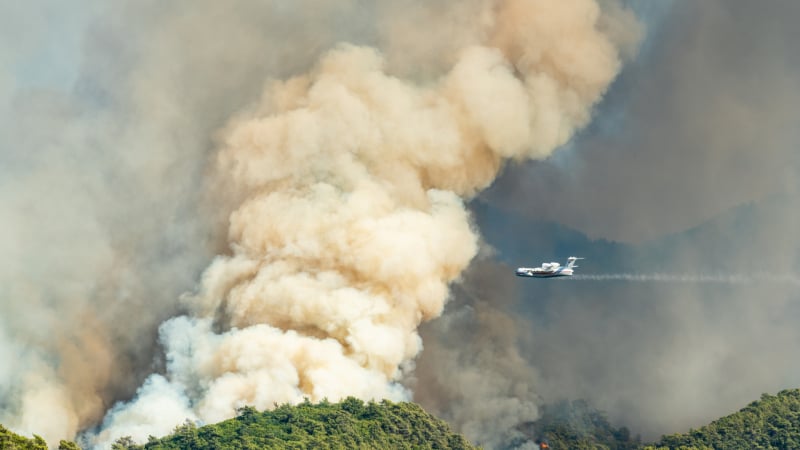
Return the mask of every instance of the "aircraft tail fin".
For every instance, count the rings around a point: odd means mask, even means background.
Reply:
[[[572,256],[570,257],[569,257],[567,261],[568,261],[567,268],[571,268],[569,269],[580,267],[576,265],[576,260],[586,259],[582,257],[576,257]]]

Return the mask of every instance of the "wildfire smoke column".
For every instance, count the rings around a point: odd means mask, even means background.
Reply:
[[[161,341],[167,357],[167,373],[151,375],[131,402],[117,405],[107,416],[96,443],[107,443],[128,434],[138,440],[168,431],[187,418],[211,422],[232,416],[244,404],[266,409],[277,403],[344,397],[405,399],[409,393],[397,382],[423,346],[416,327],[440,315],[448,296],[448,284],[457,279],[476,253],[478,240],[462,201],[490,184],[506,159],[545,158],[589,120],[591,110],[619,69],[621,52],[636,35],[637,25],[631,14],[611,2],[606,10],[591,0],[556,2],[512,0],[472,3],[477,12],[474,37],[453,55],[453,66],[434,81],[422,84],[388,74],[386,58],[375,48],[343,44],[328,52],[308,74],[271,83],[256,106],[232,120],[223,132],[216,166],[217,185],[241,205],[230,215],[229,254],[217,257],[205,272],[198,292],[183,298],[191,313],[171,319],[161,325]]]

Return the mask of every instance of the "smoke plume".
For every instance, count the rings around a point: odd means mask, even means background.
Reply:
[[[505,372],[520,382],[531,379],[541,402],[583,398],[605,411],[616,426],[626,425],[646,439],[688,430],[742,407],[763,393],[800,386],[800,360],[796,356],[800,303],[796,284],[800,250],[800,199],[797,182],[800,165],[796,119],[800,103],[800,60],[792,44],[797,38],[798,4],[787,0],[756,4],[745,1],[633,3],[649,29],[638,58],[626,66],[598,107],[597,119],[550,159],[507,166],[494,185],[469,204],[482,235],[496,249],[491,259],[496,277],[478,277],[470,271],[465,276],[470,295],[458,294],[443,318],[423,326],[423,335],[430,338],[417,364],[418,386],[466,370],[484,373],[487,383],[495,378],[495,362],[480,363],[470,355],[493,351],[494,343],[473,340],[468,348],[446,344],[478,334],[510,333],[520,360]],[[562,259],[569,255],[587,256],[576,273],[585,280],[533,280],[514,277],[512,268]],[[423,405],[451,418],[465,407],[449,408],[456,396],[445,392],[417,397]],[[493,321],[465,313],[479,301],[492,312]],[[440,372],[440,359],[464,362]],[[516,300],[498,300],[511,294]]]
[[[46,1],[27,4],[0,4],[0,61],[5,69],[0,76],[0,238],[0,356],[0,422],[20,432],[40,434],[51,442],[97,424],[116,401],[131,397],[149,374],[163,368],[157,337],[158,324],[180,312],[179,296],[192,288],[205,265],[224,248],[226,204],[208,200],[207,164],[214,149],[211,134],[260,91],[267,76],[286,76],[310,65],[324,49],[343,39],[360,36],[364,22],[349,6],[336,10],[313,1],[297,2],[273,15],[279,2],[238,1],[224,6],[212,1],[190,2],[69,3]],[[348,28],[323,24],[348,16]]]
[[[484,247],[464,275],[464,282],[454,289],[454,298],[442,318],[422,326],[421,332],[425,345],[413,376],[405,381],[414,389],[414,399],[467,435],[476,443],[489,448],[507,448],[521,436],[515,429],[522,422],[537,418],[542,393],[537,392],[539,382],[536,368],[533,363],[526,360],[518,338],[523,332],[519,327],[526,326],[504,312],[520,295],[513,283],[497,283],[490,280],[504,280],[512,268],[492,262],[490,250]]]
[[[5,262],[0,268],[0,357],[15,364],[0,366],[0,422],[24,433],[39,433],[51,442],[91,428],[86,438],[102,446],[125,434],[138,440],[167,432],[186,419],[209,422],[232,416],[240,405],[268,408],[275,403],[356,395],[363,398],[409,398],[410,392],[399,380],[411,372],[423,344],[416,327],[442,314],[449,288],[477,253],[478,237],[463,202],[491,184],[507,160],[544,159],[590,121],[591,112],[634,47],[640,30],[631,13],[614,2],[497,0],[376,2],[238,1],[223,6],[214,1],[84,4],[85,8],[3,6],[1,31],[13,36],[0,43],[0,57],[12,71],[1,74],[0,217],[5,227],[0,242]],[[526,418],[536,413],[531,389],[519,387]],[[473,417],[464,417],[465,429],[474,438],[488,431]]]
[[[612,10],[622,16],[605,18],[596,2],[542,3],[512,0],[474,3],[481,13],[468,29],[475,31],[451,57],[453,65],[436,79],[422,83],[392,75],[384,56],[375,48],[344,44],[328,52],[307,74],[269,84],[260,102],[227,124],[216,160],[216,187],[240,203],[230,216],[229,253],[218,257],[204,272],[199,291],[182,299],[188,314],[168,320],[160,328],[160,340],[166,354],[166,373],[151,375],[130,403],[117,405],[105,420],[98,442],[106,443],[124,434],[141,441],[148,434],[162,433],[188,417],[210,423],[230,416],[244,404],[264,408],[280,403],[355,395],[364,398],[407,398],[409,394],[399,381],[423,346],[416,327],[440,315],[448,296],[448,284],[457,279],[476,253],[477,239],[462,201],[489,185],[507,159],[544,158],[589,120],[591,110],[619,69],[619,26],[632,20],[623,9]],[[149,413],[153,408],[175,412],[170,421]],[[533,404],[527,403],[528,414],[535,414]]]

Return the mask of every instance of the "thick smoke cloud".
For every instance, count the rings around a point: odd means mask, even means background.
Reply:
[[[390,75],[387,60],[374,48],[342,44],[325,55],[307,74],[269,84],[260,102],[226,126],[216,164],[217,182],[241,203],[229,218],[230,254],[217,258],[204,274],[200,291],[184,298],[189,314],[164,322],[160,335],[167,357],[167,373],[151,376],[132,402],[114,408],[97,440],[103,443],[125,434],[140,439],[191,416],[208,423],[226,418],[248,403],[264,409],[278,403],[356,395],[363,398],[405,398],[408,394],[399,381],[422,346],[416,327],[440,315],[448,294],[448,288],[475,255],[477,239],[461,201],[492,183],[505,158],[542,158],[567,141],[575,129],[587,123],[592,108],[618,70],[620,62],[614,41],[602,31],[633,20],[626,16],[603,20],[597,4],[584,1],[562,6],[512,1],[484,4],[471,44],[452,54],[453,66],[430,82],[420,83]],[[156,406],[151,398],[174,398],[175,418],[142,427],[142,411]]]
[[[0,248],[4,256],[0,269],[0,351],[7,362],[0,371],[0,422],[22,432],[41,434],[49,440],[73,437],[78,430],[97,424],[114,401],[131,396],[147,374],[158,368],[157,325],[180,310],[179,295],[193,286],[201,270],[222,247],[226,206],[207,201],[206,168],[213,147],[212,134],[238,109],[259,93],[266,76],[280,76],[307,66],[327,47],[359,29],[355,19],[346,31],[314,25],[322,20],[303,10],[326,11],[305,1],[284,9],[282,17],[273,17],[274,5],[243,2],[223,7],[213,2],[102,4],[68,5],[52,2],[34,5],[3,4],[0,16],[4,36],[0,50],[5,69],[0,83],[2,126],[0,137]],[[300,32],[295,23],[311,25],[315,33]],[[345,8],[332,12],[348,15]]]
[[[527,210],[539,220],[554,220],[595,237],[636,243],[691,228],[733,207],[796,188],[796,144],[798,135],[793,119],[798,103],[798,58],[791,47],[798,32],[790,25],[797,13],[795,3],[778,1],[762,6],[740,3],[707,2],[695,5],[677,1],[654,30],[647,51],[621,75],[601,109],[600,120],[576,140],[571,151],[555,164],[532,164],[510,168],[486,199],[516,207],[515,199],[524,192]],[[549,202],[550,195],[560,198],[560,202]]]
[[[506,279],[510,267],[492,261],[488,249],[484,248],[465,274],[464,282],[454,289],[454,300],[448,307],[448,312],[442,318],[420,327],[425,348],[417,362],[416,372],[406,382],[413,388],[415,400],[422,402],[428,410],[437,414],[479,444],[489,448],[502,448],[516,442],[521,435],[515,430],[519,424],[537,418],[541,397],[537,391],[539,382],[535,366],[524,358],[519,340],[524,325],[503,311],[519,297],[519,292],[513,283],[500,284],[492,281]]]
[[[614,3],[576,2],[468,1],[451,8],[446,2],[333,3],[309,0],[287,4],[283,2],[87,4],[86,14],[74,16],[73,31],[86,28],[83,42],[61,44],[47,22],[15,37],[30,44],[0,52],[18,71],[0,80],[5,101],[0,214],[6,227],[0,246],[14,263],[2,266],[2,353],[19,363],[0,372],[0,421],[20,431],[40,433],[50,440],[68,437],[106,418],[96,442],[104,444],[125,433],[140,439],[167,431],[187,418],[209,422],[233,415],[237,406],[346,396],[404,398],[409,392],[398,382],[422,346],[415,327],[441,314],[449,289],[476,252],[477,238],[462,202],[491,183],[506,159],[545,158],[589,121],[591,110],[620,68],[620,54],[629,54],[639,30],[631,14]],[[43,46],[43,53],[80,54],[81,62],[58,66],[52,79],[36,81],[16,57]],[[212,256],[195,293],[185,295]]]
[[[471,205],[483,235],[496,250],[497,277],[465,280],[478,286],[452,305],[452,313],[431,324],[430,336],[445,335],[425,347],[438,349],[437,343],[469,338],[461,326],[469,326],[471,333],[490,334],[512,329],[521,358],[515,380],[531,380],[542,401],[584,397],[608,412],[612,420],[648,437],[682,431],[733,411],[764,393],[800,385],[798,358],[794,353],[800,338],[796,325],[800,312],[795,278],[800,259],[797,130],[794,124],[800,102],[800,60],[793,46],[797,38],[796,21],[800,8],[795,2],[678,2],[654,13],[640,57],[626,67],[598,108],[597,120],[565,149],[546,161],[509,166],[493,187]],[[712,279],[750,280],[738,283],[677,283],[610,280],[544,283],[519,280],[500,270],[573,255],[587,256],[578,273],[667,274]],[[473,349],[420,358],[418,373],[442,377],[436,362],[439,358],[463,359],[481,350],[492,351],[492,343]],[[479,300],[517,326],[495,326],[496,321],[463,320],[463,310]],[[444,414],[456,414],[445,398],[420,396],[419,400]],[[460,368],[484,372],[491,380],[497,364],[468,361]],[[516,304],[503,302],[509,283],[519,290]]]

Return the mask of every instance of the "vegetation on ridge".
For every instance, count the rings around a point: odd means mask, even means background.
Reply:
[[[14,433],[0,425],[0,450],[50,450],[47,444],[41,436],[36,435],[32,438],[27,438]],[[62,440],[59,445],[58,450],[81,450],[75,443]]]
[[[240,409],[236,418],[200,427],[190,422],[177,427],[173,434],[162,438],[150,437],[147,443],[135,443],[129,438],[122,438],[114,444],[114,449],[262,449],[266,448],[369,449],[387,448],[410,449],[475,449],[463,436],[452,432],[446,423],[428,414],[415,403],[367,402],[349,398],[339,403],[322,402],[314,405],[307,401],[297,406],[283,405],[271,411],[258,412],[250,406]],[[524,436],[515,445],[545,441],[551,450],[570,449],[584,450],[589,449],[616,450],[800,449],[800,389],[783,390],[774,396],[766,394],[739,411],[688,433],[664,436],[656,443],[644,445],[625,428],[613,428],[603,413],[591,408],[585,401],[563,402],[543,407],[540,420],[519,425],[518,429]],[[47,450],[48,446],[41,437],[25,438],[0,426],[0,450]],[[76,444],[61,440],[59,450],[80,450]]]
[[[313,404],[307,401],[297,406],[283,405],[271,411],[259,412],[251,407],[240,408],[236,418],[215,424],[198,427],[189,422],[176,428],[173,434],[162,438],[151,437],[145,445],[135,445],[128,439],[119,439],[115,447],[119,449],[267,449],[271,448],[290,449],[380,449],[475,449],[463,436],[452,432],[446,423],[428,414],[419,406],[413,403],[394,403],[387,400],[366,403],[352,397],[335,404],[324,401],[318,404]]]
[[[629,430],[625,427],[615,428],[608,422],[605,414],[591,407],[586,401],[579,400],[570,402],[564,401],[542,407],[540,419],[519,425],[518,430],[529,439],[537,443],[544,441],[550,450],[635,450],[641,447],[639,437],[631,437]]]
[[[739,411],[719,419],[705,426],[687,433],[663,436],[657,443],[641,444],[638,438],[632,438],[626,428],[614,428],[607,421],[604,414],[595,410],[584,401],[564,402],[542,408],[541,418],[534,422],[521,425],[518,429],[534,442],[546,441],[550,450],[577,449],[626,450],[631,449],[654,450],[709,450],[713,449],[736,450],[764,449],[775,450],[800,450],[800,389],[783,390],[776,395],[763,394],[759,401],[755,401]]]
[[[800,449],[800,389],[783,390],[776,395],[762,394],[761,399],[753,402],[736,413],[724,417],[696,430],[691,430],[687,433],[664,436],[657,444],[658,447],[673,449],[683,448],[744,449]]]

